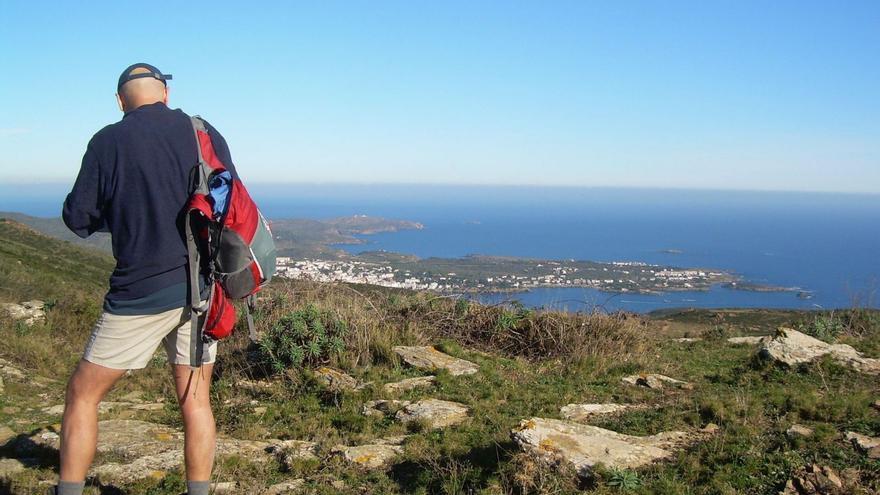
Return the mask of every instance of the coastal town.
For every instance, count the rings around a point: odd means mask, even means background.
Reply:
[[[443,292],[500,291],[517,291],[543,287],[587,287],[605,291],[651,293],[681,290],[705,290],[715,284],[735,283],[738,279],[731,274],[719,271],[675,268],[636,262],[607,262],[540,260],[479,256],[472,256],[453,260],[436,258],[377,262],[353,259],[341,260],[300,259],[279,256],[277,263],[277,276],[328,282],[344,282]]]

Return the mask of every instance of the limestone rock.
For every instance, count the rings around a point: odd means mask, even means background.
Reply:
[[[729,343],[738,345],[743,344],[754,345],[761,344],[770,339],[770,336],[744,336],[740,337],[733,337],[726,339]]]
[[[873,402],[872,406],[875,410],[880,411],[880,399],[878,399]]]
[[[692,384],[663,375],[657,374],[640,374],[623,377],[622,382],[632,385],[641,386],[653,389],[662,389],[666,385],[689,390],[693,388]]]
[[[143,421],[142,420],[100,420],[99,425],[98,452],[120,458],[125,462],[117,463],[113,462],[94,466],[93,471],[98,477],[127,482],[154,476],[161,476],[165,472],[178,468],[183,461],[183,433],[175,428]],[[293,441],[271,440],[264,441],[242,440],[221,437],[217,439],[216,452],[218,457],[236,455],[255,461],[266,461],[272,459],[277,452],[278,447],[293,447]],[[59,436],[54,430],[43,430],[31,436],[23,449],[38,447],[58,450]]]
[[[3,309],[6,314],[14,320],[21,321],[27,326],[31,326],[35,324],[45,322],[44,302],[39,300],[25,301],[20,304],[12,303],[4,303],[0,304],[0,309]]]
[[[861,451],[867,454],[869,458],[873,458],[875,459],[880,458],[880,437],[872,437],[854,432],[850,431],[846,433],[845,438],[850,441],[853,445]]]
[[[465,405],[455,402],[433,399],[426,399],[408,405],[396,413],[396,420],[405,423],[409,423],[414,421],[425,422],[432,428],[441,428],[458,424],[467,419],[469,410]]]
[[[405,379],[398,382],[387,383],[383,387],[384,392],[390,394],[401,393],[418,388],[425,388],[433,386],[436,382],[436,377],[432,375],[429,376],[419,377]]]
[[[238,488],[238,482],[219,482],[211,483],[211,493],[219,495],[220,494],[224,494],[235,493]]]
[[[390,441],[380,439],[376,443],[357,446],[337,446],[332,449],[332,453],[340,456],[347,462],[369,469],[376,469],[384,467],[390,464],[398,455],[402,454],[404,450],[402,446],[396,443],[397,437]]]
[[[813,435],[814,431],[813,429],[803,425],[798,424],[794,424],[786,430],[786,435],[790,438],[805,438],[809,437]]]
[[[406,363],[417,368],[432,371],[440,369],[446,369],[454,376],[475,374],[480,369],[475,363],[448,355],[436,349],[432,346],[395,346],[393,349]]]
[[[360,382],[353,377],[339,370],[326,367],[322,367],[314,371],[315,377],[331,391],[335,392],[339,392],[347,390],[358,390],[367,385]]]
[[[682,343],[691,343],[701,341],[704,339],[700,338],[696,338],[683,337],[679,338],[675,338],[671,339],[672,341]]]
[[[25,466],[22,462],[16,459],[0,459],[0,478],[3,478],[24,470]]]
[[[16,436],[16,432],[9,427],[5,425],[0,425],[0,446],[4,445],[8,441]]]
[[[267,488],[264,495],[284,495],[298,491],[305,485],[305,479],[300,478],[288,481],[287,481],[273,485]]]
[[[625,405],[610,403],[602,404],[569,404],[561,408],[560,413],[564,418],[575,421],[583,421],[595,416],[614,414],[636,407],[632,405]]]
[[[636,468],[658,460],[667,458],[673,454],[674,449],[683,447],[697,438],[695,435],[683,432],[664,432],[656,435],[643,437],[626,435],[594,426],[568,421],[540,418],[532,418],[521,422],[520,426],[511,432],[512,439],[525,451],[529,452],[546,461],[571,463],[580,476],[589,476],[592,467],[599,463],[611,468]]]
[[[841,495],[845,493],[849,493],[845,488],[844,484],[839,475],[831,468],[827,466],[819,466],[814,464],[803,469],[787,482],[785,487],[781,495]]]
[[[368,416],[379,417],[381,418],[394,413],[406,406],[410,405],[411,401],[389,400],[370,400],[362,407],[362,414]]]
[[[276,456],[281,464],[286,468],[290,469],[296,460],[317,460],[317,444],[314,442],[298,440],[283,440],[269,447],[268,451]]]
[[[0,358],[0,376],[5,376],[6,378],[10,378],[17,381],[21,381],[26,380],[26,374],[21,370],[8,361]]]
[[[880,359],[865,358],[848,344],[829,344],[792,329],[780,328],[776,336],[763,343],[760,353],[761,356],[789,366],[810,362],[824,355],[830,355],[836,360],[861,372],[869,374],[880,374]]]

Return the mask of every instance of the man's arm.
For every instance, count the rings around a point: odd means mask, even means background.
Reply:
[[[62,218],[67,227],[78,236],[85,238],[98,230],[106,230],[103,212],[104,201],[102,189],[103,184],[98,159],[90,144],[83,157],[81,168],[73,188],[66,198],[63,207]]]

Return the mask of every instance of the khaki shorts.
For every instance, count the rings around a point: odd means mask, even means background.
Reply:
[[[142,315],[117,315],[104,312],[97,321],[85,349],[83,359],[92,363],[114,369],[143,369],[149,363],[160,343],[164,345],[170,363],[185,365],[189,364],[191,326],[188,308],[177,308],[156,314]],[[203,363],[208,364],[215,362],[217,347],[217,341],[204,346]]]

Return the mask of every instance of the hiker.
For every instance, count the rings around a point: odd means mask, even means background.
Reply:
[[[145,368],[160,344],[164,345],[174,380],[185,431],[184,453],[188,495],[207,495],[215,450],[215,424],[209,397],[212,372],[217,350],[216,342],[204,345],[201,367],[190,367],[190,320],[187,246],[182,222],[184,208],[189,197],[190,173],[199,158],[191,117],[179,109],[169,109],[167,80],[172,78],[151,65],[139,62],[124,69],[117,83],[117,103],[124,114],[121,120],[98,131],[88,144],[76,182],[63,205],[63,220],[70,230],[84,238],[98,231],[110,231],[116,264],[103,305],[103,310],[86,344],[84,353],[68,383],[61,435],[59,483],[51,492],[61,495],[82,494],[86,475],[96,451],[98,404],[127,370]],[[226,141],[212,126],[205,124],[217,156],[237,179]],[[205,279],[199,280],[201,298],[206,298]]]

